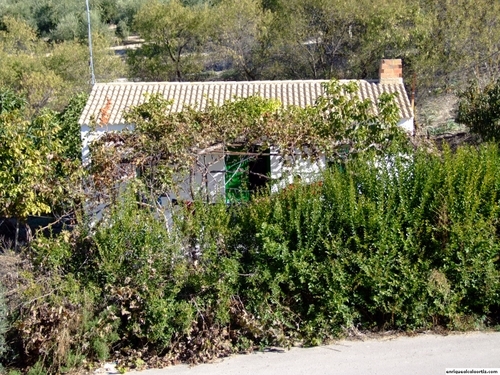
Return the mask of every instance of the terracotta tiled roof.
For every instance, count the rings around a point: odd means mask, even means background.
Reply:
[[[294,105],[304,107],[314,105],[316,98],[323,93],[322,83],[329,82],[324,80],[300,80],[296,81],[252,81],[230,82],[155,82],[98,83],[94,86],[88,101],[79,121],[81,125],[89,124],[93,120],[110,125],[122,125],[126,123],[123,116],[128,109],[142,103],[146,100],[146,94],[161,93],[167,99],[174,100],[170,111],[175,112],[181,111],[184,106],[189,106],[202,110],[210,100],[219,105],[236,97],[244,97],[259,95],[265,98],[278,99],[285,106]],[[363,99],[369,98],[374,104],[382,92],[397,93],[396,101],[400,110],[400,119],[409,119],[413,117],[411,106],[403,84],[399,83],[382,84],[375,81],[355,80],[359,86],[359,96]],[[340,81],[344,83],[350,81]]]

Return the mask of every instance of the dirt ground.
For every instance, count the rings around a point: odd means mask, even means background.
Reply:
[[[15,272],[17,268],[21,261],[21,260],[20,256],[10,251],[9,251],[5,253],[0,253],[0,277],[2,277],[9,273],[14,272]]]

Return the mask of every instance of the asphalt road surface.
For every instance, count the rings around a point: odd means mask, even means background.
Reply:
[[[390,375],[413,374],[445,374],[447,369],[474,369],[497,370],[500,375],[500,332],[474,332],[463,334],[451,334],[446,336],[431,334],[421,334],[411,337],[405,336],[357,340],[344,340],[332,345],[310,348],[293,348],[289,350],[276,350],[245,355],[236,355],[213,363],[194,366],[179,365],[161,369],[127,373],[135,375],[269,375],[281,374],[296,375],[345,374],[349,375],[370,374]]]

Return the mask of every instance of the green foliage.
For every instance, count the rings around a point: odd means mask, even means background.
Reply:
[[[500,80],[490,82],[481,88],[477,81],[472,82],[467,89],[459,93],[459,98],[458,111],[456,117],[456,121],[469,127],[471,132],[478,134],[484,139],[498,141],[500,140]]]
[[[31,367],[27,373],[29,375],[47,375],[47,371],[45,369],[42,361],[38,361],[32,368]]]
[[[89,360],[98,359],[98,354],[93,343],[99,340],[108,345],[116,340],[112,325],[103,323],[104,311],[101,315],[94,313],[97,308],[95,286],[82,284],[82,280],[77,280],[72,273],[63,274],[59,268],[49,268],[51,264],[45,263],[45,270],[50,270],[50,275],[39,271],[35,273],[25,270],[19,280],[23,287],[16,289],[9,297],[22,302],[16,309],[14,313],[16,317],[11,336],[12,346],[16,351],[10,359],[14,364],[17,360],[17,366],[34,373],[44,373],[51,374],[62,373],[83,365],[85,359]],[[53,244],[62,240],[53,240]],[[39,246],[36,238],[35,247]],[[69,238],[65,235],[63,242]]]
[[[420,54],[411,57],[414,66],[422,81],[434,89],[441,90],[447,88],[460,87],[466,84],[468,79],[479,76],[494,77],[496,73],[496,65],[499,57],[497,39],[499,30],[493,25],[498,21],[499,4],[488,0],[475,1],[467,0],[447,1],[431,1],[419,2],[420,13],[428,17],[425,24],[425,36],[420,43],[420,51],[426,51],[426,55]]]
[[[87,94],[83,93],[73,96],[63,111],[57,115],[61,127],[59,133],[59,137],[62,142],[62,145],[64,149],[64,155],[71,160],[80,160],[82,147],[80,132],[80,126],[78,122],[80,116],[85,106],[88,96]]]
[[[0,152],[0,160],[2,160],[2,170],[0,174],[0,188],[2,192],[1,199],[3,208],[2,212],[3,216],[25,218],[30,215],[48,212],[50,208],[45,195],[44,186],[39,184],[47,175],[51,161],[50,156],[54,151],[50,141],[56,134],[58,129],[49,124],[48,114],[38,122],[37,126],[31,124],[14,113],[10,112],[1,116],[0,123],[2,127],[1,136],[3,146]],[[36,144],[39,139],[42,143]],[[45,143],[46,139],[50,143]]]
[[[88,46],[75,40],[56,44],[51,44],[41,39],[37,39],[35,30],[26,23],[13,18],[5,17],[2,20],[4,27],[0,29],[0,80],[5,86],[26,99],[29,115],[34,115],[46,107],[57,110],[62,110],[73,96],[89,90]],[[96,68],[96,77],[100,80],[109,80],[124,75],[124,66],[122,61],[114,56],[105,38],[97,34],[93,36],[94,48],[94,61]]]
[[[186,222],[181,225],[179,233],[169,232],[164,224],[154,212],[147,210],[138,210],[133,194],[119,204],[99,228],[94,237],[97,255],[96,265],[99,270],[95,275],[97,281],[104,289],[114,291],[107,299],[108,303],[116,307],[115,313],[122,321],[120,332],[131,340],[141,340],[162,350],[169,346],[174,337],[179,337],[193,331],[193,325],[205,319],[216,322],[227,323],[230,299],[235,293],[231,285],[237,281],[237,264],[232,261],[229,253],[223,248],[216,246],[222,244],[227,233],[227,216],[224,205],[205,207],[201,204],[195,208],[197,215],[193,217],[187,216]],[[206,227],[202,233],[196,230],[202,226],[201,221]],[[208,217],[217,219],[212,223],[207,222]]]
[[[186,80],[215,79],[284,79],[377,78],[380,58],[398,57],[403,59],[405,66],[405,78],[413,78],[414,73],[420,97],[463,86],[469,79],[478,74],[493,78],[498,71],[498,14],[498,5],[489,0],[431,1],[410,1],[362,0],[355,3],[338,0],[311,0],[263,1],[246,0],[236,3],[228,1],[198,2],[149,3],[142,6],[135,18],[134,29],[150,43],[129,54],[128,61],[131,77],[143,80]],[[133,18],[127,16],[127,23]]]
[[[273,15],[268,11],[263,10],[260,0],[244,0],[237,3],[233,1],[222,1],[212,8],[211,39],[214,45],[214,51],[210,56],[215,64],[221,61],[231,61],[234,72],[238,79],[245,79],[252,80],[257,79],[261,75],[267,61],[264,51],[270,44],[268,29],[271,25]]]
[[[146,41],[147,45],[129,54],[129,62],[134,76],[140,73],[144,58],[155,58],[155,71],[162,75],[155,79],[182,81],[188,76],[194,77],[202,71],[202,57],[200,53],[200,47],[207,38],[209,14],[207,6],[198,6],[194,7],[184,6],[179,0],[173,0],[167,3],[152,1],[144,5],[134,18],[134,27]]]
[[[16,111],[21,111],[25,108],[26,104],[26,100],[23,98],[18,96],[12,91],[6,88],[0,88],[0,114]]]
[[[87,231],[70,235],[67,231],[59,237],[50,239],[38,238],[32,244],[33,261],[38,269],[51,272],[51,279],[58,292],[48,300],[33,303],[22,313],[23,343],[26,351],[35,361],[40,350],[48,350],[44,365],[53,371],[69,365],[71,351],[103,360],[116,351],[138,348],[142,351],[152,347],[159,353],[170,352],[172,360],[203,357],[208,358],[231,352],[230,337],[221,330],[230,320],[229,310],[236,292],[238,277],[238,258],[231,255],[223,242],[229,238],[229,215],[224,204],[213,206],[196,205],[196,217],[188,210],[178,210],[178,216],[186,218],[172,231],[167,229],[159,211],[151,211],[149,206],[138,207],[134,190],[131,186],[113,208],[93,230],[91,241]],[[58,341],[57,333],[70,328],[73,340],[72,344],[63,348],[64,357],[58,347],[66,343]],[[89,304],[73,291],[79,289],[97,291]],[[65,307],[49,320],[43,312],[51,312],[50,306],[61,304]],[[34,340],[30,335],[43,328],[46,338],[43,342]],[[65,320],[59,319],[61,315],[70,314]],[[198,230],[202,224],[205,229],[202,233]],[[193,350],[191,356],[185,349]],[[213,332],[206,336],[207,330]],[[66,327],[66,321],[72,324]]]
[[[62,2],[55,2],[48,0],[35,1],[31,0],[27,0],[21,4],[14,0],[4,0],[0,6],[0,19],[6,16],[22,20],[32,26],[39,37],[50,39],[54,41],[71,41],[75,39],[85,39],[87,27],[87,21],[85,3],[74,0],[69,0]],[[91,22],[93,30],[103,34],[109,33],[105,23],[110,21],[110,17],[117,17],[113,10],[113,5],[111,2],[99,1],[90,1],[91,17]]]
[[[51,30],[52,36],[55,40],[60,42],[65,40],[70,41],[77,39],[81,34],[82,25],[81,24],[81,17],[79,17],[75,14],[69,13],[71,14],[64,15],[59,22],[56,27]]]
[[[6,110],[0,114],[0,189],[1,215],[5,217],[14,217],[24,222],[29,215],[35,215],[49,212],[63,203],[70,201],[78,194],[78,189],[74,189],[77,176],[77,164],[72,160],[67,159],[77,146],[74,142],[74,134],[67,137],[61,133],[61,120],[67,132],[70,126],[76,126],[75,113],[71,114],[71,108],[59,116],[54,112],[46,110],[30,121],[23,108],[24,99],[14,96],[10,91],[2,90],[1,107]]]
[[[358,325],[365,328],[382,327],[397,327],[409,330],[443,323],[455,328],[463,317],[471,317],[480,323],[488,313],[497,308],[497,299],[500,292],[498,260],[499,246],[497,227],[499,209],[497,176],[499,172],[498,151],[494,146],[477,151],[462,148],[455,156],[448,151],[440,161],[438,157],[421,154],[403,158],[379,159],[377,163],[360,159],[347,162],[344,170],[333,168],[320,184],[290,187],[274,197],[256,199],[253,204],[242,209],[242,239],[253,238],[251,242],[245,240],[244,274],[250,275],[243,288],[247,308],[280,327],[298,327],[302,338],[312,342],[329,337],[343,327]]]
[[[291,1],[279,1],[280,6],[275,18],[271,32],[274,40],[272,50],[277,55],[275,59],[285,58],[291,64],[281,64],[277,68],[280,75],[292,78],[358,78],[366,77],[375,78],[378,60],[385,55],[378,50],[387,48],[388,41],[383,40],[391,38],[394,44],[398,38],[403,16],[409,6],[398,1],[377,1],[376,3],[368,1],[347,2],[334,0],[317,0],[311,1],[293,0]],[[364,50],[366,46],[372,55],[367,59]],[[397,55],[399,51],[394,49],[393,55]]]
[[[123,39],[124,39],[128,38],[130,34],[130,30],[128,25],[126,21],[124,20],[120,20],[117,26],[117,35]]]
[[[338,0],[243,0],[239,2],[196,0],[157,1],[143,0],[94,0],[90,2],[92,31],[111,42],[110,25],[116,25],[116,35],[124,39],[129,32],[137,33],[148,42],[129,54],[127,60],[131,79],[140,80],[263,79],[376,78],[380,59],[394,57],[403,58],[406,78],[416,75],[419,97],[461,87],[473,76],[495,77],[498,73],[499,3],[489,0],[360,0],[353,2]],[[86,41],[87,23],[84,4],[76,0],[57,2],[46,0],[4,0],[0,5],[0,19],[6,17],[23,21],[33,29],[35,39],[44,38],[57,42]],[[8,22],[2,21],[0,29],[9,28]]]
[[[80,225],[75,231],[48,239],[37,238],[32,245],[32,259],[36,272],[46,275],[37,281],[34,274],[24,273],[23,303],[15,326],[25,358],[35,371],[59,372],[82,363],[83,358],[107,360],[118,350],[131,357],[128,363],[134,367],[161,356],[166,361],[204,361],[239,350],[268,345],[291,345],[297,340],[311,346],[337,337],[350,328],[415,330],[442,326],[452,329],[468,329],[495,323],[500,297],[499,231],[500,162],[498,146],[488,145],[479,149],[459,148],[455,154],[447,150],[441,155],[393,152],[385,155],[373,150],[332,166],[320,181],[309,185],[296,183],[276,193],[258,195],[244,205],[207,204],[201,200],[166,210],[135,197],[149,197],[149,190],[138,182],[129,185],[98,223]]]

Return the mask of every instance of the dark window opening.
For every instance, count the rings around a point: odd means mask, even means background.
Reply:
[[[270,155],[261,155],[254,158],[250,160],[249,165],[249,185],[250,191],[255,192],[262,188],[266,186],[270,176]],[[265,153],[269,154],[269,150]]]
[[[230,152],[234,152],[234,154],[229,153],[225,158],[225,179],[226,201],[228,203],[242,202],[249,201],[251,194],[256,192],[266,186],[270,175],[270,159],[269,150],[258,152],[257,147],[253,147],[246,155],[243,148],[227,150]]]

